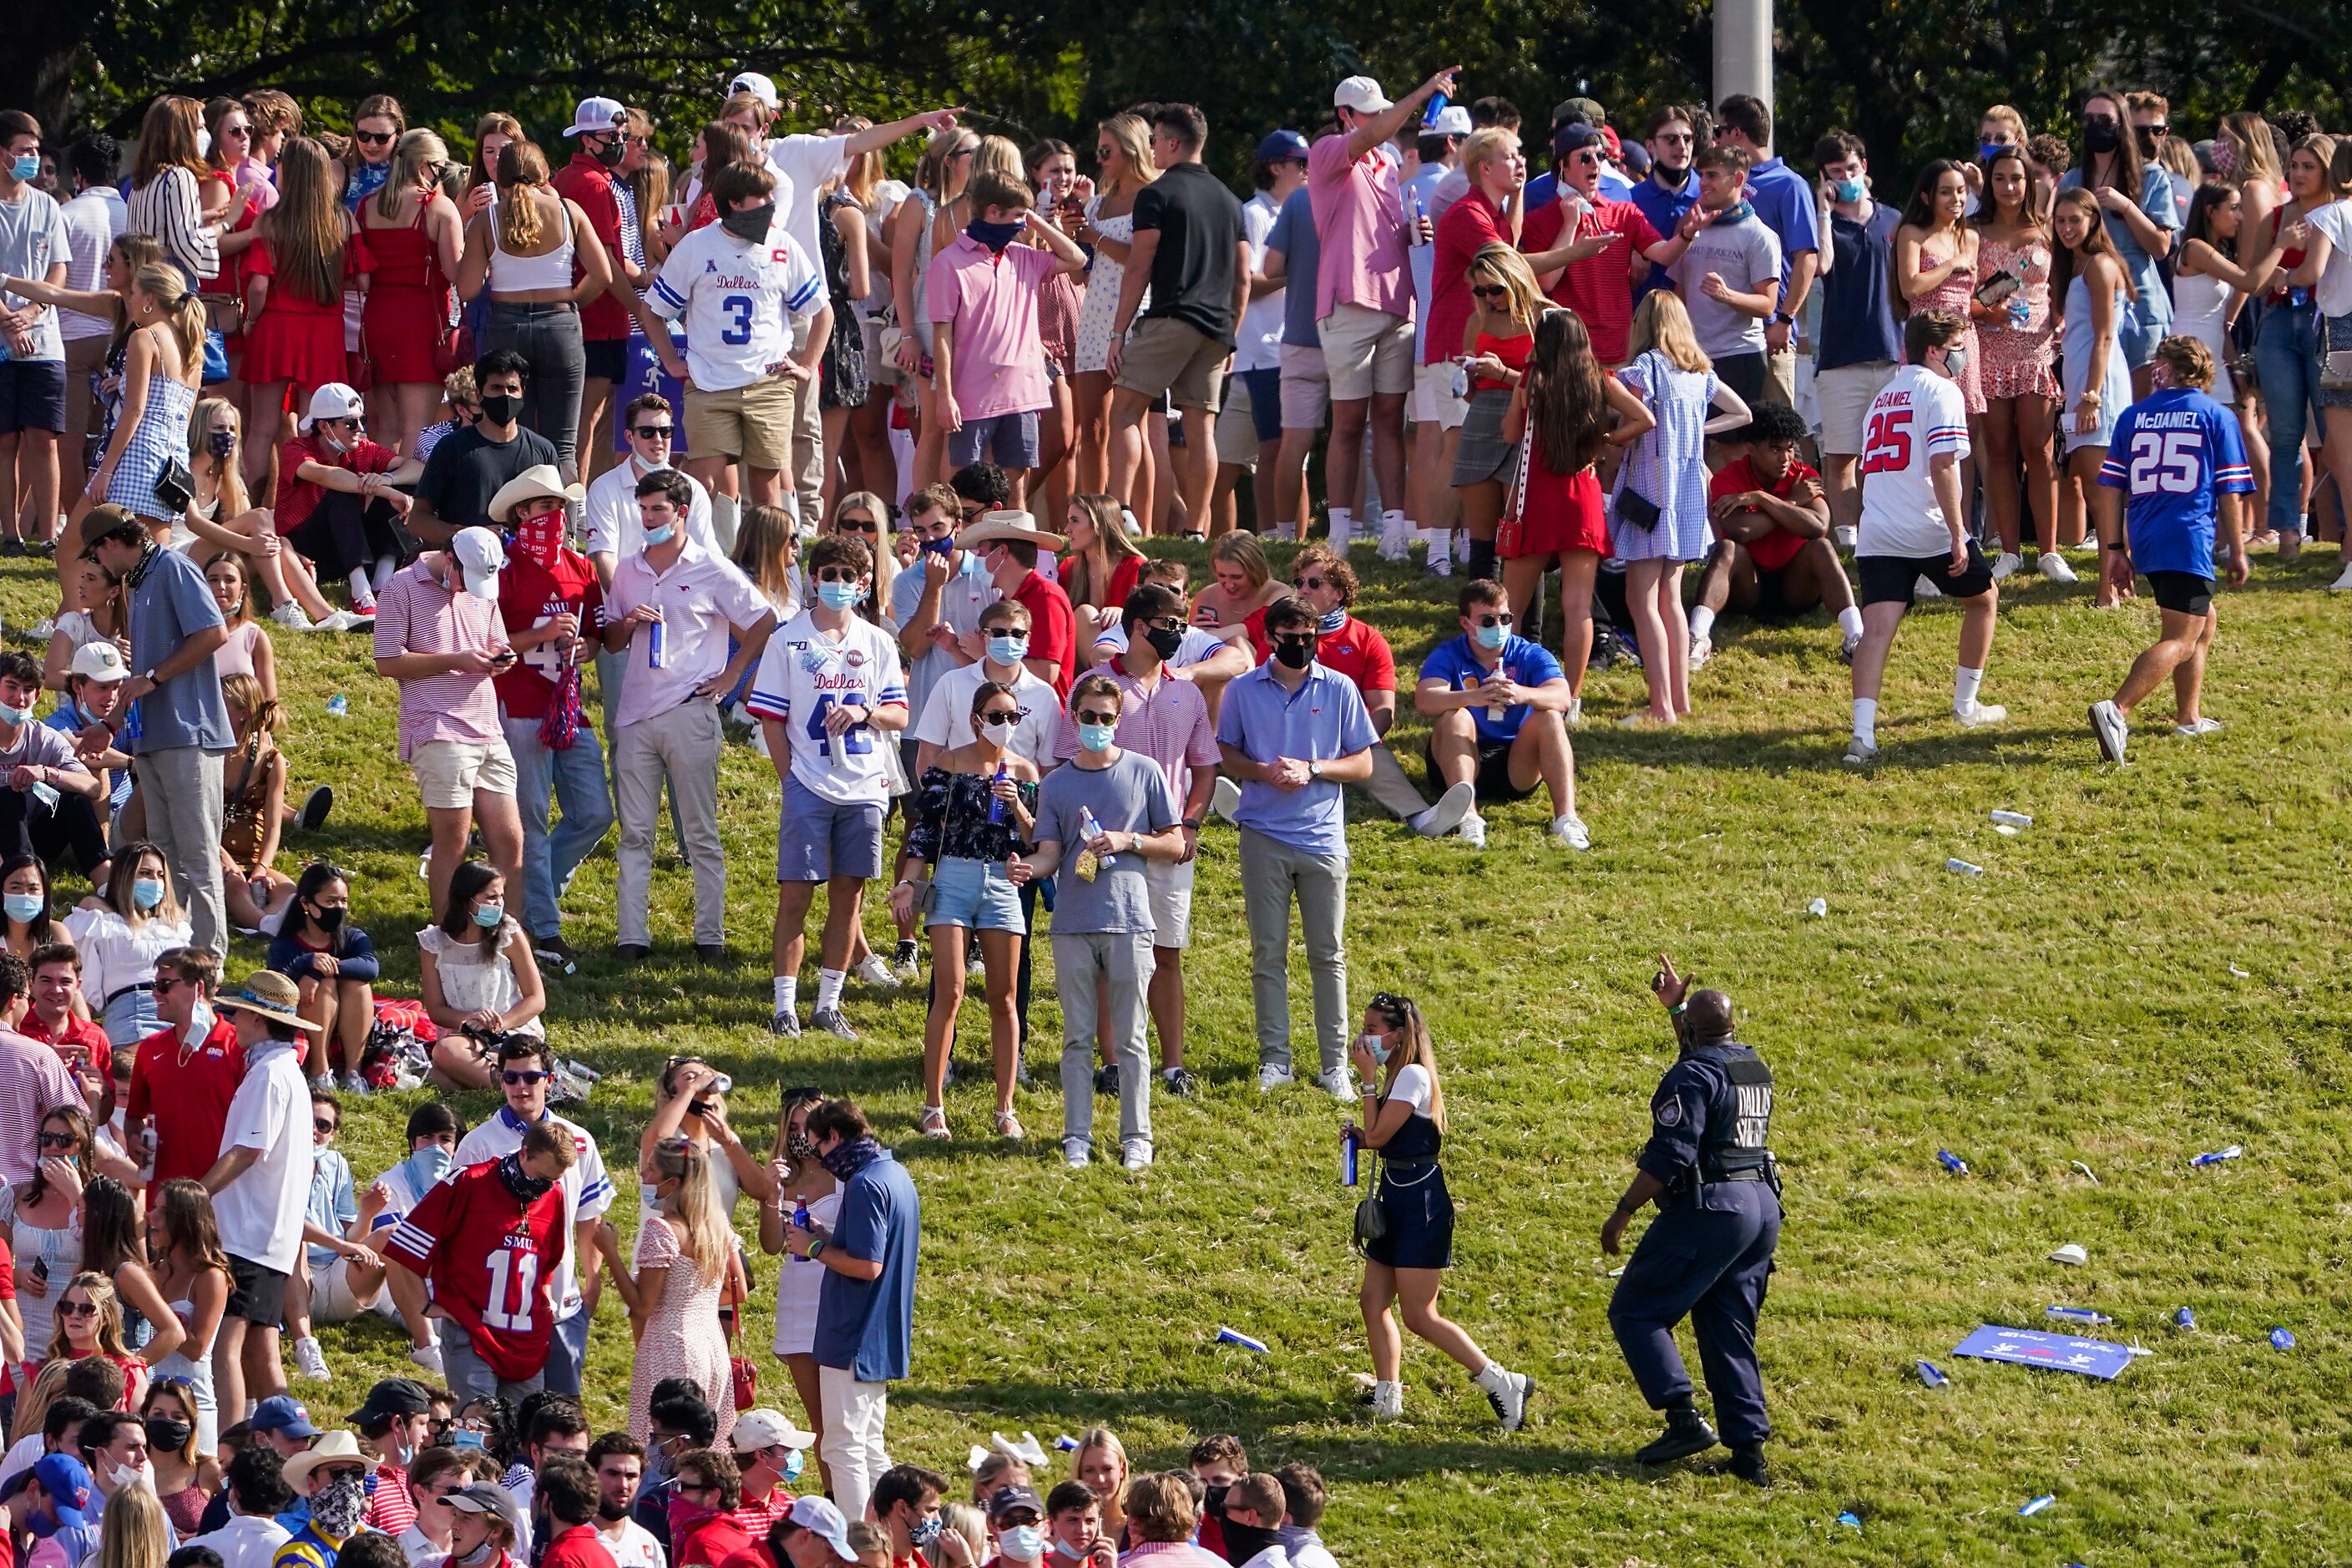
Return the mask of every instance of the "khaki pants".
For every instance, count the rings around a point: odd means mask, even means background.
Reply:
[[[1108,994],[1111,1041],[1120,1072],[1119,1116],[1121,1153],[1139,1144],[1149,1152],[1152,1141],[1150,1117],[1150,1066],[1146,1050],[1146,988],[1154,972],[1153,935],[1145,933],[1105,932],[1056,932],[1052,935],[1056,988],[1064,1009],[1064,1047],[1060,1067],[1065,1101],[1064,1141],[1091,1142],[1095,1104],[1092,1080],[1098,1019],[1097,982]]]
[[[819,1451],[831,1479],[835,1502],[846,1516],[863,1518],[876,1481],[892,1466],[886,1448],[887,1384],[857,1382],[854,1369],[819,1365],[818,1372],[823,1432]]]
[[[726,865],[717,825],[716,792],[722,733],[718,706],[695,698],[661,714],[620,726],[614,738],[614,773],[619,818],[617,941],[620,945],[650,945],[648,921],[649,883],[663,783],[667,779],[685,855],[692,868],[695,886],[694,942],[700,946],[724,943]]]
[[[787,379],[793,390],[793,429],[790,462],[786,471],[787,488],[796,498],[799,517],[805,526],[821,529],[827,521],[824,516],[822,496],[826,458],[824,448],[819,385],[821,375],[803,382]],[[805,323],[794,322],[795,354],[804,350],[807,332]]]
[[[1344,1066],[1349,1026],[1344,933],[1349,858],[1311,854],[1244,826],[1240,831],[1240,869],[1253,957],[1252,985],[1261,1065],[1292,1067],[1287,975],[1291,906],[1295,899],[1312,976],[1314,1026],[1320,1072],[1328,1072]]]

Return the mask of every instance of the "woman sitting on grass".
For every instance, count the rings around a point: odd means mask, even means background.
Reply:
[[[365,1092],[359,1070],[374,1015],[373,984],[380,974],[380,963],[367,932],[349,921],[350,886],[346,873],[322,859],[308,866],[296,882],[268,957],[268,967],[295,980],[300,992],[299,1015],[319,1024],[322,1055],[312,1077],[331,1076],[335,1061],[341,1061],[340,1087],[350,1091]]]
[[[432,1048],[433,1080],[443,1089],[494,1089],[494,1058],[486,1053],[481,1041],[490,1036],[515,1032],[543,1039],[546,995],[528,934],[506,911],[503,875],[484,861],[467,861],[454,871],[443,921],[419,931],[421,1002],[442,1034]]]

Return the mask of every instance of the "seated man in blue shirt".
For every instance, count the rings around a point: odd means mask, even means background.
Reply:
[[[1436,648],[1423,664],[1414,698],[1416,710],[1432,721],[1428,765],[1449,787],[1473,781],[1478,800],[1515,801],[1531,795],[1539,781],[1548,789],[1553,807],[1550,837],[1580,852],[1591,847],[1586,826],[1576,814],[1572,753],[1563,717],[1571,697],[1560,661],[1539,644],[1514,636],[1507,595],[1500,584],[1479,578],[1464,586],[1457,600],[1462,635]],[[1485,847],[1485,820],[1475,811],[1462,820],[1459,835],[1474,847]]]

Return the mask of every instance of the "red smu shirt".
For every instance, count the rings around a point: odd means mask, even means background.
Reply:
[[[564,1526],[548,1541],[540,1568],[617,1568],[616,1561],[592,1523]]]
[[[1479,250],[1488,243],[1511,243],[1500,212],[1475,187],[1447,208],[1434,226],[1431,300],[1423,346],[1423,363],[1433,363],[1462,355],[1464,332],[1475,307],[1466,271]]]
[[[1058,582],[1034,569],[1012,596],[1031,613],[1028,658],[1057,660],[1057,674],[1053,683],[1057,695],[1066,704],[1076,678],[1076,616],[1069,598]]]
[[[289,441],[281,453],[279,482],[274,511],[275,529],[282,536],[290,534],[307,521],[324,496],[324,486],[299,478],[299,468],[305,460],[331,468],[342,468],[362,475],[388,473],[402,461],[398,452],[362,437],[350,452],[338,455],[322,446],[315,433]]]
[[[1606,233],[1618,237],[1604,251],[1565,267],[1549,297],[1583,319],[1600,363],[1608,367],[1626,361],[1633,299],[1631,269],[1635,249],[1645,251],[1664,239],[1635,204],[1605,200],[1583,209],[1576,236],[1584,238]],[[1529,212],[1523,222],[1520,249],[1532,255],[1561,246],[1567,205],[1557,201]]]
[[[1112,568],[1108,591],[1102,595],[1098,608],[1123,608],[1125,599],[1134,591],[1145,558],[1139,555],[1124,557]],[[1074,553],[1060,560],[1056,574],[1059,584],[1067,594],[1079,557]]]
[[[1816,470],[1800,461],[1794,461],[1779,483],[1768,485],[1759,479],[1746,457],[1726,465],[1709,482],[1709,500],[1759,489],[1786,500],[1801,481],[1819,478]],[[1778,527],[1773,531],[1745,546],[1753,563],[1760,570],[1778,570],[1790,563],[1808,541]]]
[[[153,1120],[156,1136],[156,1165],[147,1190],[152,1195],[170,1179],[201,1179],[218,1159],[231,1100],[246,1071],[246,1057],[232,1024],[219,1017],[196,1047],[189,1047],[168,1027],[139,1041],[126,1105],[127,1121]]]
[[[28,1011],[17,1028],[25,1037],[59,1047],[59,1055],[71,1068],[71,1058],[64,1046],[84,1047],[100,1079],[110,1081],[112,1075],[112,1048],[102,1028],[91,1021],[77,1019],[68,1013],[58,1028],[53,1032],[36,1012]]]
[[[433,1190],[393,1228],[383,1248],[428,1280],[435,1307],[465,1329],[476,1354],[500,1378],[525,1382],[544,1371],[555,1314],[552,1287],[568,1248],[566,1197],[559,1183],[526,1205],[512,1194],[499,1176],[497,1161],[467,1167]]]
[[[1392,650],[1381,632],[1350,615],[1338,631],[1322,634],[1317,642],[1316,661],[1349,679],[1363,693],[1397,690]]]
[[[566,611],[579,616],[582,638],[593,638],[600,628],[604,595],[600,580],[583,554],[567,548],[560,552],[552,573],[510,546],[499,579],[499,610],[509,639]],[[547,644],[524,650],[509,669],[493,679],[498,698],[508,718],[534,721],[543,718],[563,661],[556,645]],[[573,657],[585,660],[593,656],[593,647],[583,644]],[[583,705],[582,723],[586,726],[593,705]]]

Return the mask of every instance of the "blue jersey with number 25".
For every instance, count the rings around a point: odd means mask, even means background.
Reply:
[[[2217,496],[2252,493],[2252,478],[2234,415],[2200,391],[2173,387],[2126,406],[2120,416],[2099,476],[2100,484],[2125,490],[2129,546],[2134,566],[2140,572],[2172,571],[2213,579]]]

